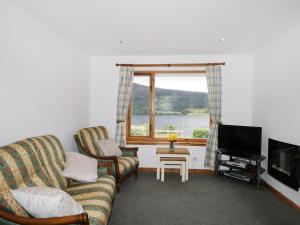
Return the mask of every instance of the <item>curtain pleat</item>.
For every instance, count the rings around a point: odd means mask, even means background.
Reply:
[[[210,129],[206,151],[205,160],[204,165],[210,169],[210,170],[214,170],[215,166],[216,151],[218,147],[218,126],[221,122],[221,113],[222,103],[221,99],[222,93],[222,85],[221,66],[218,65],[214,66],[207,66],[207,77],[208,93],[209,113],[211,121]]]
[[[120,145],[125,145],[126,143],[126,119],[127,113],[132,91],[133,81],[134,75],[134,71],[133,67],[129,67],[128,66],[124,67],[120,67],[118,95],[117,102],[117,113],[116,130],[115,141]]]

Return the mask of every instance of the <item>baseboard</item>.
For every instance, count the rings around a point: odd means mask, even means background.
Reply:
[[[262,180],[262,184],[269,190],[277,197],[284,202],[293,208],[298,212],[300,213],[300,206],[299,206],[284,195],[269,184],[266,182]]]
[[[213,171],[212,171],[208,169],[189,169],[189,174],[208,174],[213,175]],[[156,168],[139,167],[139,172],[142,173],[156,173]],[[165,173],[179,173],[179,169],[175,169],[167,168],[165,169]]]

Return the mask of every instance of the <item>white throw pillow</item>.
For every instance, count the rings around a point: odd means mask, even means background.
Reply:
[[[36,218],[47,218],[68,216],[83,213],[84,211],[81,205],[75,201],[72,197],[65,192],[59,189],[48,187],[28,187],[20,189],[11,190],[11,192],[18,203],[31,215]]]
[[[92,158],[79,153],[69,151],[67,152],[66,153],[66,164],[65,168],[63,172],[63,176],[79,181],[84,182],[96,182],[98,178],[97,167],[97,159]]]
[[[114,139],[103,139],[98,141],[98,144],[104,156],[115,156],[119,157],[122,156],[122,153],[117,143],[115,143]]]

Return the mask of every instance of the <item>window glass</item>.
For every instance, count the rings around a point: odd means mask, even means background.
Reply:
[[[133,136],[149,136],[149,129],[150,97],[150,80],[149,76],[135,76],[134,78],[133,85],[131,103],[131,128],[130,135]]]
[[[171,133],[177,134],[181,138],[207,138],[208,136],[209,119],[208,108],[208,103],[207,84],[205,76],[184,74],[177,75],[171,74],[155,74],[155,102],[154,133],[155,137],[165,137]]]

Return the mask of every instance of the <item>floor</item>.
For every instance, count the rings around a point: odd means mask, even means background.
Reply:
[[[121,192],[116,195],[112,213],[110,219],[109,225],[300,225],[300,214],[295,210],[280,200],[272,193],[264,188],[256,189],[255,186],[225,177],[216,177],[208,175],[190,175],[190,180],[185,183],[181,183],[180,178],[178,174],[166,174],[164,184],[156,180],[154,173],[145,173],[140,175],[138,179],[130,178],[121,185]]]

